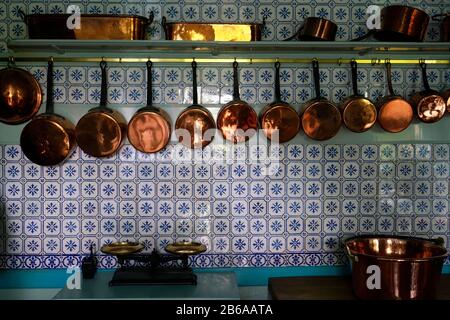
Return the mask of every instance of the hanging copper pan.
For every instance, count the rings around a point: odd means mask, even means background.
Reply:
[[[444,99],[445,103],[446,101],[447,112],[450,113],[450,89],[448,89],[444,91],[441,94],[441,95]]]
[[[439,121],[444,115],[446,111],[446,104],[444,100],[437,91],[431,89],[428,82],[426,68],[426,64],[421,62],[420,66],[422,70],[422,77],[425,89],[425,90],[417,93],[412,96],[411,103],[415,110],[420,121],[427,123],[433,123]]]
[[[128,125],[128,141],[138,150],[147,153],[154,153],[159,151],[165,147],[170,141],[171,129],[170,117],[165,111],[153,106],[152,101],[152,62],[148,60],[147,65],[147,106],[144,107],[138,110],[131,119]]]
[[[412,121],[413,117],[413,110],[411,104],[406,100],[400,96],[395,94],[393,90],[391,74],[391,62],[386,62],[388,88],[389,92],[389,96],[384,97],[380,102],[378,106],[378,120],[380,125],[384,130],[389,132],[396,133],[400,132],[404,130],[409,126]]]
[[[258,128],[258,117],[256,112],[247,102],[240,100],[238,77],[238,64],[235,60],[233,64],[233,100],[222,107],[218,114],[217,123],[220,131],[225,139],[235,143],[248,141],[256,132]]]
[[[193,93],[193,104],[182,112],[178,117],[175,124],[177,137],[180,143],[187,147],[194,149],[203,148],[210,144],[214,138],[216,129],[216,126],[212,114],[205,108],[198,104],[197,77],[197,64],[194,60],[192,63]]]
[[[287,103],[281,100],[280,85],[280,62],[275,62],[275,101],[267,105],[262,111],[260,117],[260,124],[266,137],[270,140],[274,142],[284,143],[294,138],[297,134],[300,128],[300,119],[297,113],[293,107]]]
[[[42,103],[42,93],[40,85],[37,81],[28,71],[15,67],[13,58],[10,57],[7,68],[0,70],[0,121],[7,124],[14,125],[26,122],[36,115]]]
[[[53,60],[48,61],[47,82],[47,92],[46,113],[37,116],[25,126],[21,134],[20,140],[20,144],[24,154],[32,162],[42,166],[51,166],[56,165],[64,161],[72,152],[76,145],[75,132],[75,127],[70,121],[63,117],[54,113],[53,92]]]
[[[351,64],[353,95],[347,98],[340,106],[342,113],[343,124],[350,130],[357,133],[365,132],[371,128],[375,124],[377,117],[377,111],[375,106],[371,100],[358,93],[357,82],[357,62],[352,59]]]
[[[127,126],[125,118],[118,112],[106,107],[107,101],[107,80],[106,69],[107,65],[106,61],[101,61],[100,65],[102,78],[101,87],[101,91],[100,106],[91,110],[78,121],[76,128],[76,139],[81,149],[87,154],[94,157],[108,157],[115,153],[121,146],[127,131]]]
[[[341,127],[342,119],[339,109],[331,102],[321,97],[320,88],[319,68],[319,64],[317,60],[313,60],[312,64],[313,66],[313,75],[316,94],[316,98],[309,101],[302,107],[300,111],[302,128],[307,136],[315,140],[326,140],[335,136]]]

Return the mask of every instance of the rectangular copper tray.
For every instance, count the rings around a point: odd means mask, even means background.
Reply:
[[[65,39],[88,40],[144,40],[147,36],[147,29],[154,19],[152,13],[148,19],[142,16],[120,15],[95,15],[81,14],[81,28],[72,30],[67,27],[67,21],[70,16],[69,14],[32,14],[22,16],[23,20],[27,24],[29,37],[31,39]]]
[[[165,32],[166,40],[177,40],[200,41],[261,41],[261,32],[265,23],[260,24],[256,23],[247,24],[241,23],[208,23],[186,22],[166,22],[164,17],[162,23]]]

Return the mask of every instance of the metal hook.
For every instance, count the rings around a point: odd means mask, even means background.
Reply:
[[[418,60],[420,65],[422,65],[426,64],[426,60],[424,59],[420,59]]]
[[[391,60],[388,58],[386,58],[385,61],[385,65],[387,65],[391,64]]]
[[[15,58],[13,56],[9,56],[8,61],[8,65],[14,65],[15,63]]]
[[[253,58],[251,58],[250,57],[249,62],[250,65],[253,64]]]
[[[50,56],[49,58],[49,62],[52,62],[53,64],[54,60],[53,56]]]
[[[342,64],[342,58],[338,58],[337,62],[338,66],[341,66]]]

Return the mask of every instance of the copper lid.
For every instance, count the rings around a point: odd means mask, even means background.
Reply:
[[[302,127],[306,135],[315,140],[326,140],[335,136],[341,127],[342,120],[340,112],[336,106],[324,99],[312,101],[307,105],[302,115]]]
[[[376,108],[373,103],[369,100],[363,97],[356,97],[352,97],[344,103],[343,115],[342,119],[346,127],[350,130],[358,133],[363,132],[368,130],[375,124],[377,117],[377,112]]]
[[[402,131],[408,127],[412,121],[413,117],[413,110],[409,102],[400,97],[392,97],[384,103],[381,107],[379,111],[378,119],[381,127],[385,130],[389,132],[396,133]]]

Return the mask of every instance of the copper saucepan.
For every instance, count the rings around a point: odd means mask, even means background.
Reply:
[[[184,110],[178,117],[175,124],[176,130],[176,135],[180,143],[189,148],[194,149],[204,148],[211,143],[214,138],[216,129],[215,121],[210,111],[205,108],[198,103],[197,74],[197,64],[194,60],[192,63],[193,95],[193,104]]]
[[[436,21],[441,21],[441,18],[443,18],[440,27],[441,41],[446,42],[450,42],[450,12],[446,13],[444,13],[435,15],[431,18]]]
[[[23,123],[30,120],[38,112],[42,102],[42,93],[41,88],[38,82],[28,71],[15,67],[13,58],[10,57],[7,68],[0,70],[0,122],[12,125]]]
[[[258,128],[258,117],[256,111],[246,102],[240,99],[238,76],[238,64],[235,60],[233,64],[233,100],[223,106],[219,112],[217,120],[217,124],[221,133],[225,139],[235,143],[248,141],[256,132]]]
[[[294,138],[297,134],[300,128],[300,119],[297,113],[293,107],[287,103],[281,100],[280,85],[280,63],[276,61],[275,66],[276,71],[275,74],[275,101],[267,105],[262,111],[260,117],[260,124],[266,137],[270,140],[274,142],[284,143]]]
[[[431,89],[428,82],[426,68],[426,64],[421,62],[420,66],[422,70],[422,77],[425,89],[426,90],[414,94],[411,100],[411,103],[416,111],[418,117],[420,121],[427,123],[433,123],[439,121],[444,115],[446,111],[446,104],[444,100],[437,91]]]
[[[138,150],[147,153],[154,153],[159,151],[165,147],[170,141],[171,128],[170,117],[166,112],[153,106],[152,101],[152,61],[147,61],[147,105],[136,112],[131,119],[128,125],[128,141]]]
[[[340,106],[344,125],[350,130],[357,133],[365,132],[366,131],[373,127],[376,122],[377,116],[377,111],[375,106],[371,100],[358,93],[357,82],[357,62],[352,59],[351,64],[352,79],[353,95],[344,100],[344,101]]]
[[[337,25],[333,22],[329,20],[323,18],[315,17],[308,17],[294,35],[284,40],[287,41],[297,39],[303,41],[334,41],[336,36],[337,29],[338,29]]]
[[[54,113],[53,90],[53,60],[48,61],[47,80],[47,91],[46,112],[35,117],[24,128],[21,134],[20,141],[21,148],[28,159],[34,163],[43,166],[51,166],[56,165],[64,161],[72,152],[76,145],[75,132],[75,127],[70,121],[63,117]]]
[[[391,62],[386,62],[388,90],[389,90],[389,96],[384,97],[380,102],[378,106],[378,120],[381,127],[386,131],[394,133],[397,133],[402,131],[408,127],[412,121],[413,117],[413,109],[410,103],[406,100],[400,96],[395,94],[393,88],[392,84],[391,69]]]
[[[441,94],[441,95],[444,99],[445,103],[446,101],[447,112],[450,113],[450,89],[448,89],[444,91]]]
[[[94,157],[108,157],[115,153],[121,146],[127,131],[126,119],[118,112],[106,107],[107,103],[107,80],[106,69],[107,65],[106,61],[101,61],[100,65],[102,78],[101,89],[100,106],[91,110],[80,119],[76,127],[76,136],[78,144],[83,151],[87,154]]]
[[[319,64],[317,60],[313,60],[312,64],[313,66],[313,75],[316,94],[316,98],[309,101],[300,109],[302,128],[307,136],[315,140],[326,140],[335,136],[341,127],[342,119],[339,109],[331,102],[321,97],[320,88],[319,68]]]

